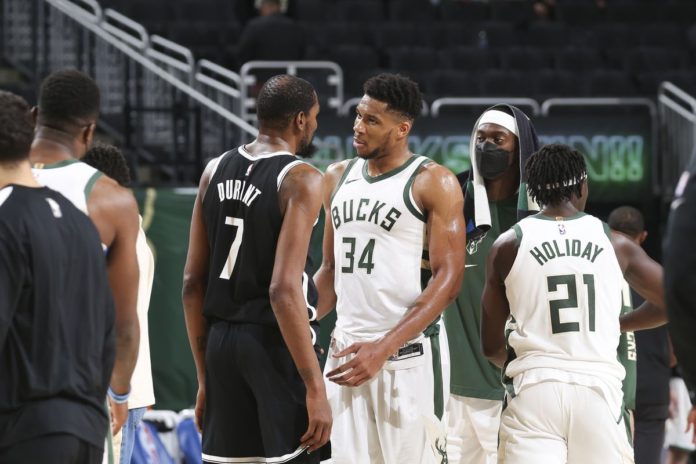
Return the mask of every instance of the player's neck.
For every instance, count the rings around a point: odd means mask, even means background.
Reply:
[[[516,169],[508,172],[500,178],[491,180],[485,180],[485,185],[488,198],[489,201],[499,201],[507,199],[513,196],[519,190],[519,171]]]
[[[551,206],[546,206],[541,209],[541,213],[545,216],[552,217],[570,217],[576,215],[581,211],[574,205],[569,200],[560,204]]]
[[[33,175],[28,160],[24,160],[16,163],[0,163],[0,188],[3,188],[9,184],[20,185],[30,187],[41,187]]]
[[[255,156],[280,151],[287,151],[294,154],[296,152],[296,148],[295,144],[291,143],[281,134],[268,132],[264,133],[259,133],[258,137],[252,142],[244,146],[244,148],[250,155]]]
[[[74,139],[67,134],[56,130],[40,126],[35,135],[34,141],[31,146],[30,157],[31,163],[53,164],[58,162],[75,158],[76,151]]]
[[[367,170],[369,175],[373,177],[389,172],[401,166],[414,155],[410,151],[406,145],[394,151],[383,153],[373,158],[367,160]]]

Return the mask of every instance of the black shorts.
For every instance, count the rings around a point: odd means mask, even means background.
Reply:
[[[209,329],[206,356],[206,395],[202,439],[203,463],[229,463],[233,459],[245,459],[238,462],[253,463],[319,463],[319,452],[308,454],[300,447],[300,437],[306,432],[308,425],[305,387],[278,328],[263,325],[231,323],[217,320]]]

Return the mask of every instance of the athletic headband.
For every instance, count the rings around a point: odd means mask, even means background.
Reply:
[[[489,123],[493,123],[505,128],[517,136],[519,136],[516,122],[515,118],[511,115],[502,111],[498,110],[488,110],[480,117],[478,125],[479,127],[484,124]]]
[[[551,190],[563,187],[568,187],[573,185],[577,185],[587,178],[587,173],[583,173],[579,178],[575,178],[561,182],[563,183],[548,184],[547,183],[545,187],[539,186],[538,187],[539,190],[543,189],[547,190]]]

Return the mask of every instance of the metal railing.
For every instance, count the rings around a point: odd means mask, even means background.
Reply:
[[[143,27],[113,10],[102,11],[94,0],[0,0],[2,4],[2,55],[14,67],[32,80],[37,89],[40,80],[51,71],[66,68],[77,68],[94,77],[102,92],[102,113],[99,124],[128,151],[131,164],[136,168],[135,176],[140,182],[158,183],[164,181],[176,184],[196,182],[206,158],[216,155],[256,136],[258,130],[235,114],[233,105],[211,96],[194,84],[195,64],[189,50],[165,39],[147,35]],[[212,126],[217,128],[213,131],[203,130]]]
[[[329,96],[322,104],[338,113],[343,105],[343,72],[340,66],[334,62],[324,61],[251,61],[244,64],[240,69],[241,83],[241,117],[248,121],[256,121],[256,116],[253,111],[255,107],[255,97],[259,87],[259,81],[268,77],[273,74],[283,73],[304,78],[313,83],[321,99],[325,95]]]
[[[658,92],[658,105],[660,141],[659,146],[662,163],[662,171],[663,199],[667,201],[671,200],[679,178],[683,171],[696,165],[696,99],[673,84],[668,82],[663,82],[660,86]]]
[[[498,98],[486,97],[482,98],[464,97],[445,97],[433,101],[430,110],[430,114],[434,117],[438,117],[442,109],[447,107],[462,108],[485,108],[502,102],[521,107],[526,107],[532,109],[532,115],[536,116],[540,114],[540,105],[536,100],[529,98],[508,98],[502,97]]]

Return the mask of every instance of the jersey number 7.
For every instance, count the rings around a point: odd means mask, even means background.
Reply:
[[[225,220],[225,224],[236,228],[233,240],[230,248],[229,253],[219,277],[222,279],[229,280],[233,272],[236,262],[240,246],[242,241],[244,229],[244,220],[240,218],[226,216]]]

